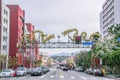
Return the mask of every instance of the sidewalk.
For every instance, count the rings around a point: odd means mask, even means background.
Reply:
[[[117,80],[120,80],[120,77],[117,77],[113,75],[104,75],[105,77],[110,78]]]

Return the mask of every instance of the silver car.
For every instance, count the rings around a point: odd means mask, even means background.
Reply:
[[[18,67],[16,70],[16,75],[19,76],[23,76],[27,75],[27,68],[23,67]]]
[[[0,77],[12,77],[14,75],[15,71],[11,69],[7,69],[3,70],[0,74]]]

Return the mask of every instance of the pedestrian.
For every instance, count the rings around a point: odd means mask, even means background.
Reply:
[[[104,76],[106,72],[105,69],[102,69],[103,76]]]
[[[17,75],[16,70],[13,75],[13,77],[17,77]]]

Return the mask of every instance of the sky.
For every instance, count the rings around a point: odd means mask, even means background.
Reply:
[[[36,30],[40,30],[47,34],[55,34],[55,36],[60,35],[61,35],[61,37],[61,42],[63,38],[64,40],[64,36],[62,36],[61,33],[66,30],[74,28],[77,28],[80,35],[83,31],[87,32],[89,38],[89,35],[95,32],[100,31],[100,15],[99,15],[102,9],[102,6],[105,0],[33,0],[35,1],[27,0],[3,0],[4,4],[18,4],[24,11],[25,9],[25,22],[29,22],[33,24],[34,25]]]

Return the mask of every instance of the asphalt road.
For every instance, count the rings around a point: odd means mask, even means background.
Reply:
[[[29,75],[22,77],[18,77],[12,78],[14,77],[8,78],[0,78],[0,80],[114,80],[116,79],[112,79],[104,77],[95,76],[89,75],[83,72],[77,72],[72,70],[70,71],[71,70],[67,71],[63,71],[59,69],[51,69],[51,71],[46,74],[45,74],[41,76],[32,76],[32,77]]]

